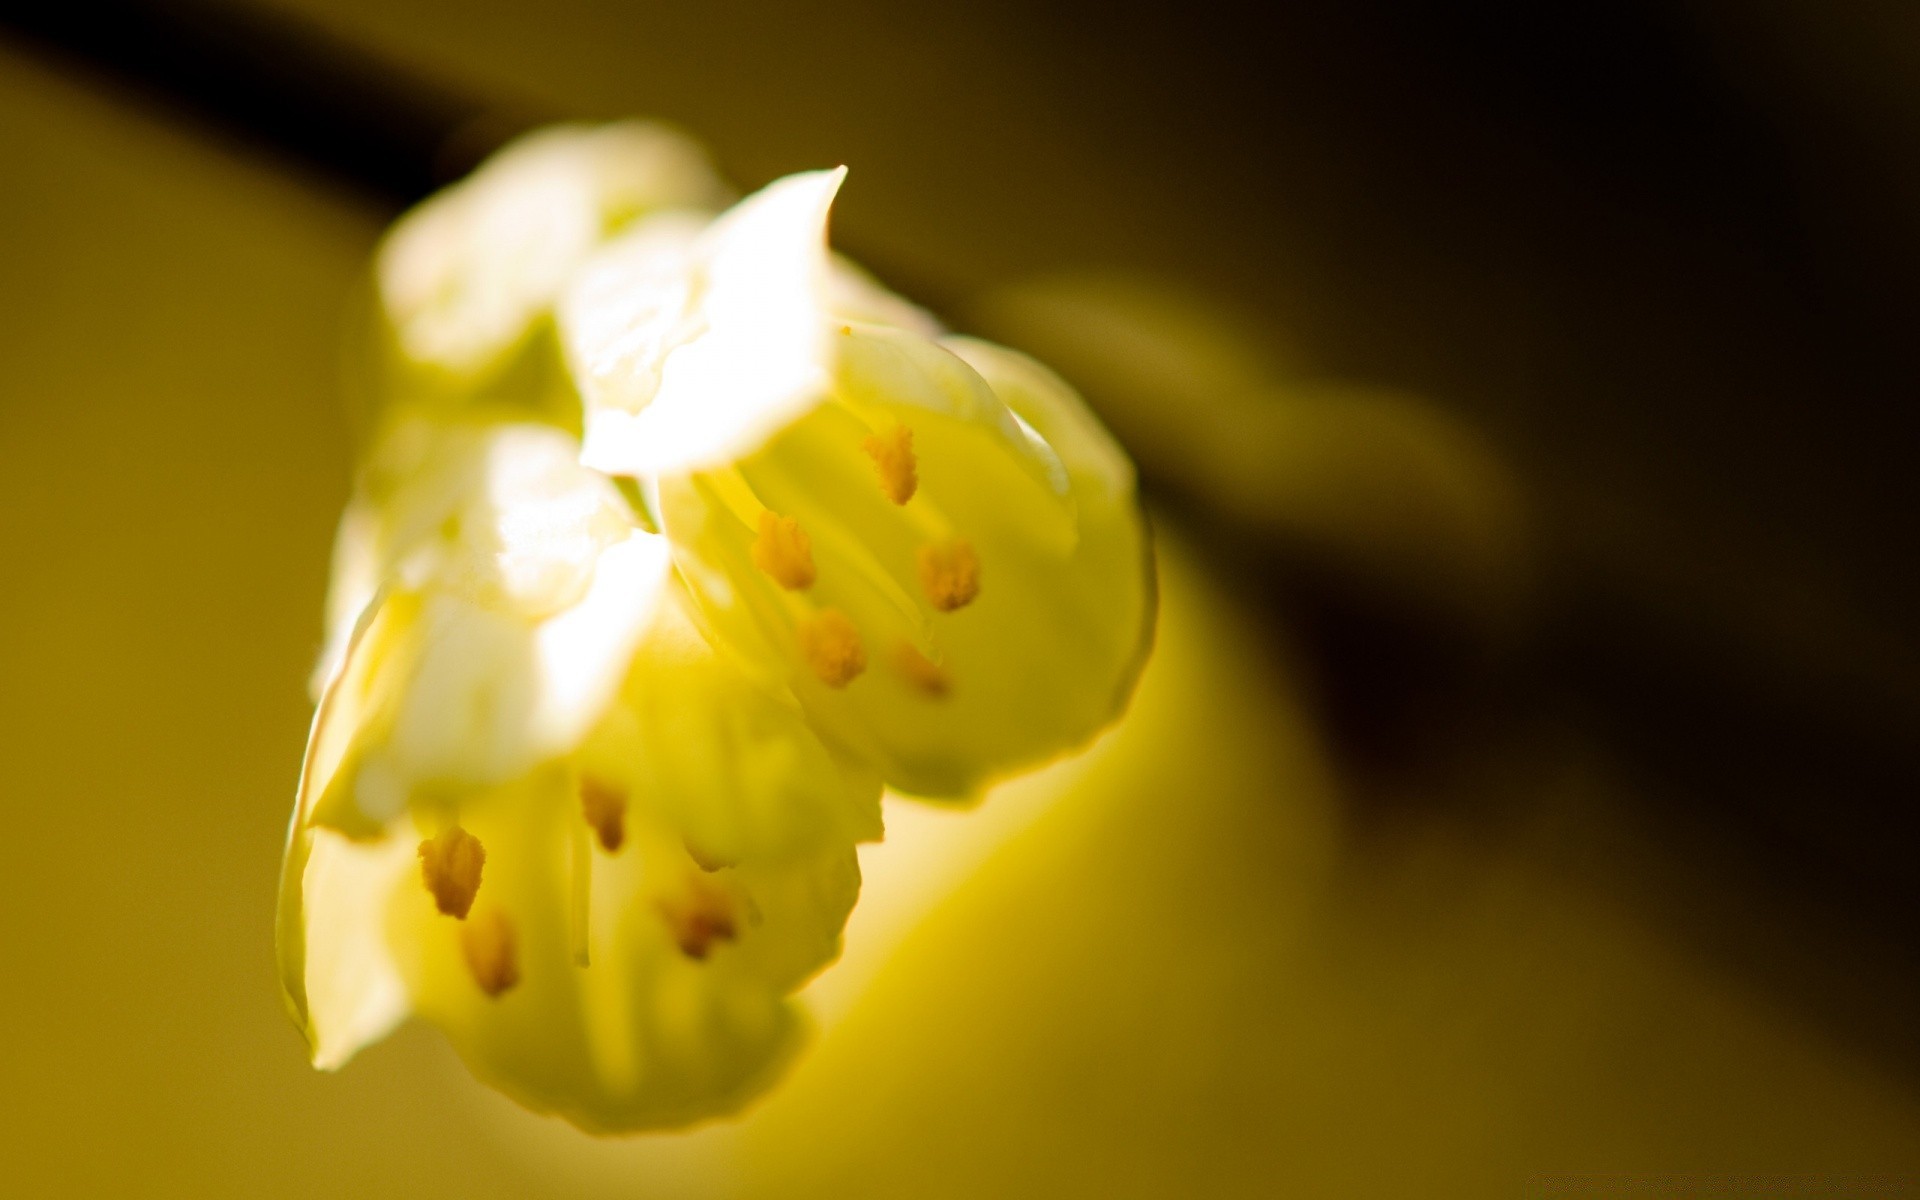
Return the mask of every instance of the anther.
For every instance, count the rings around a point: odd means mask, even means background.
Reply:
[[[698,961],[706,960],[717,940],[731,942],[738,936],[733,904],[727,892],[697,876],[690,876],[686,881],[687,886],[681,896],[657,900],[657,906],[677,947],[686,957]]]
[[[950,612],[966,606],[976,598],[980,589],[980,562],[970,542],[961,536],[945,542],[921,546],[917,554],[917,565],[923,591],[936,610]]]
[[[796,631],[801,655],[815,676],[830,687],[843,688],[862,673],[867,665],[866,654],[857,629],[845,614],[836,609],[824,609],[813,616],[802,620]]]
[[[758,534],[751,548],[752,560],[756,567],[771,577],[782,587],[789,590],[802,590],[812,586],[816,578],[816,570],[811,551],[811,539],[794,518],[781,516],[769,510],[763,510],[758,517]]]
[[[617,852],[624,843],[628,800],[624,791],[591,776],[583,775],[580,782],[580,795],[583,815],[586,822],[594,831],[602,848],[609,854]]]
[[[496,908],[486,910],[460,929],[462,951],[467,966],[476,983],[487,996],[496,998],[520,982],[515,926],[505,912]]]
[[[901,423],[885,433],[871,435],[863,441],[863,449],[873,460],[878,472],[882,491],[895,505],[905,505],[917,490],[917,460],[913,447],[913,434],[910,428]]]
[[[454,824],[435,837],[419,842],[417,853],[420,860],[423,883],[434,898],[438,912],[464,920],[469,913],[480,884],[486,855],[479,840]]]
[[[951,690],[951,677],[943,667],[931,661],[910,641],[903,639],[896,644],[892,660],[895,670],[911,685],[930,698],[944,698]]]
[[[713,873],[737,864],[733,861],[713,853],[698,845],[689,839],[683,839],[683,846],[689,857],[704,872]]]

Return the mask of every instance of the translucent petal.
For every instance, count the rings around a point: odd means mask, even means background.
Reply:
[[[535,622],[482,606],[465,596],[444,591],[394,592],[382,598],[369,632],[347,655],[344,674],[366,699],[343,762],[320,794],[315,820],[359,837],[390,820],[405,806],[448,793],[510,781],[577,748],[610,704],[665,586],[669,561],[666,544],[659,536],[636,532],[599,555],[590,586],[577,604]]]
[[[626,503],[609,480],[578,465],[578,442],[564,432],[537,424],[403,416],[389,423],[364,467],[340,535],[356,544],[336,552],[356,569],[337,579],[329,607],[337,612],[356,611],[351,601],[374,580],[390,580],[413,591],[433,587],[458,592],[485,606],[535,618],[575,603],[591,580],[599,552],[625,537],[633,523]]]
[[[363,1046],[386,1035],[409,1011],[404,983],[386,947],[384,921],[390,895],[410,857],[390,842],[356,844],[333,832],[313,828],[312,819],[318,800],[341,766],[364,715],[369,690],[365,671],[346,668],[352,652],[378,634],[372,618],[379,610],[373,605],[349,632],[340,667],[328,676],[318,698],[283,860],[276,920],[276,952],[285,1003],[308,1042],[315,1066],[336,1069]]]
[[[360,1048],[384,1037],[409,1014],[407,987],[386,945],[386,914],[394,892],[415,870],[414,846],[404,838],[357,844],[330,830],[295,829],[287,851],[278,919],[278,950],[284,995],[308,1042],[314,1066],[330,1071],[344,1065]]]
[[[559,302],[557,311],[570,367],[587,406],[635,415],[651,403],[660,386],[660,373],[668,354],[703,331],[693,292],[699,237],[711,222],[696,214],[672,213],[641,220],[586,261]]]
[[[680,261],[658,246],[582,276],[588,294],[562,305],[563,333],[587,405],[583,462],[611,473],[641,474],[718,464],[749,450],[814,405],[827,393],[832,349],[828,336],[830,268],[825,239],[827,213],[845,171],[790,175],[740,203],[705,230]],[[622,271],[632,272],[628,319],[599,320],[592,298],[617,289]]]

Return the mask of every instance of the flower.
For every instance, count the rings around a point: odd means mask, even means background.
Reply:
[[[654,127],[626,124],[536,133],[401,220],[379,251],[380,412],[336,541],[326,644],[314,676],[316,707],[283,869],[277,937],[284,994],[319,1067],[335,1068],[412,1013],[440,1026],[474,1073],[530,1106],[599,1132],[671,1127],[734,1110],[776,1079],[805,1025],[791,995],[834,957],[860,884],[856,844],[879,839],[882,784],[935,797],[970,797],[992,779],[1085,742],[1119,714],[1140,668],[1153,622],[1148,549],[1129,463],[1063,382],[1012,351],[943,334],[936,322],[826,250],[825,216],[844,171],[792,176],[716,218],[706,211],[722,192],[694,148]]]
[[[879,837],[879,781],[829,752],[796,709],[710,649],[686,616],[687,596],[669,573],[665,539],[636,527],[612,483],[580,465],[570,436],[540,425],[440,423],[413,418],[398,423],[374,454],[344,528],[343,556],[379,579],[328,672],[319,703],[283,876],[280,940],[284,989],[320,1066],[335,1067],[412,1011],[440,1025],[476,1072],[528,1104],[603,1131],[681,1124],[734,1107],[762,1088],[796,1043],[801,1024],[787,996],[832,957],[859,886],[854,842]]]
[[[559,303],[560,332],[585,404],[583,462],[647,482],[680,569],[714,635],[788,684],[820,732],[878,770],[892,787],[930,797],[970,797],[993,779],[1080,745],[1118,716],[1144,658],[1153,617],[1149,555],[1130,463],[1063,382],[1027,358],[980,341],[944,336],[932,320],[827,253],[825,219],[844,170],[784,178],[708,224],[680,218],[642,220],[591,256]]]

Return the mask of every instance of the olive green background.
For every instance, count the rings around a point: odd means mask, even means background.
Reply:
[[[819,984],[820,1038],[789,1083],[743,1119],[695,1133],[598,1144],[473,1085],[432,1032],[411,1027],[331,1077],[311,1071],[278,1001],[271,954],[273,883],[306,722],[329,540],[350,467],[339,374],[342,319],[386,214],[318,180],[0,43],[0,1144],[0,1190],[18,1196],[833,1196],[1128,1195],[1905,1194],[1920,1186],[1920,1092],[1898,1052],[1801,996],[1827,990],[1874,1004],[1873,955],[1843,954],[1725,881],[1742,871],[1650,836],[1635,814],[1669,801],[1578,718],[1477,726],[1438,766],[1387,775],[1352,772],[1299,668],[1303,645],[1217,578],[1174,519],[1162,518],[1165,614],[1160,651],[1129,720],[1090,755],[996,794],[977,815],[925,814],[890,802],[891,839],[863,854],[870,884],[842,967]],[[1243,297],[1260,282],[1234,267],[1233,230],[1259,230],[1260,263],[1299,261],[1280,307],[1351,376],[1367,378],[1339,281],[1311,244],[1240,193],[1218,131],[1094,121],[1065,46],[1028,40],[1013,9],[901,17],[875,8],[706,10],[607,5],[316,4],[332,27],[468,87],[564,112],[664,112],[710,141],[739,180],[846,161],[854,168],[839,221],[898,273],[970,297],[1043,267],[1126,265]],[[1791,957],[1755,971],[1724,951],[1758,927]],[[1410,322],[1400,375],[1435,333]],[[1838,634],[1807,653],[1838,662],[1858,643]],[[1441,287],[1413,253],[1407,288]],[[1219,186],[1196,214],[1190,173]]]

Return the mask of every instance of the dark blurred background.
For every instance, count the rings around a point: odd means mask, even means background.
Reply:
[[[193,155],[246,163],[248,203],[335,227],[295,323],[330,321],[379,225],[518,131],[554,117],[664,116],[701,137],[745,188],[807,166],[852,165],[834,233],[841,246],[956,325],[1035,351],[1079,383],[1138,457],[1159,523],[1258,614],[1340,781],[1337,816],[1357,886],[1416,829],[1445,829],[1469,862],[1517,853],[1630,913],[1670,947],[1872,1074],[1912,1118],[1920,1079],[1920,816],[1920,597],[1912,468],[1920,383],[1920,9],[1893,0],[1211,5],[974,0],[951,4],[478,4],[415,0],[276,0],[255,5],[84,3],[0,6],[0,111],[12,109],[14,238],[87,175],[62,166],[60,109],[77,106],[127,144],[199,142],[149,170],[194,173]],[[283,604],[317,613],[327,512],[344,486],[344,434],[326,427],[328,337],[300,349],[302,418],[324,445]],[[22,339],[67,271],[43,241],[37,254],[9,245],[2,312]],[[1919,1128],[1860,1163],[1808,1155],[1805,1171],[1861,1170],[1898,1192]],[[167,298],[102,264],[103,300],[135,327]],[[95,178],[101,229],[140,202],[140,170]],[[21,588],[55,587],[60,575],[24,532],[8,573]],[[6,423],[60,392],[57,363],[0,402]],[[4,444],[9,472],[38,443],[20,434]],[[1741,1142],[1730,1134],[1715,1169],[1738,1172]],[[18,499],[20,530],[51,492]]]

